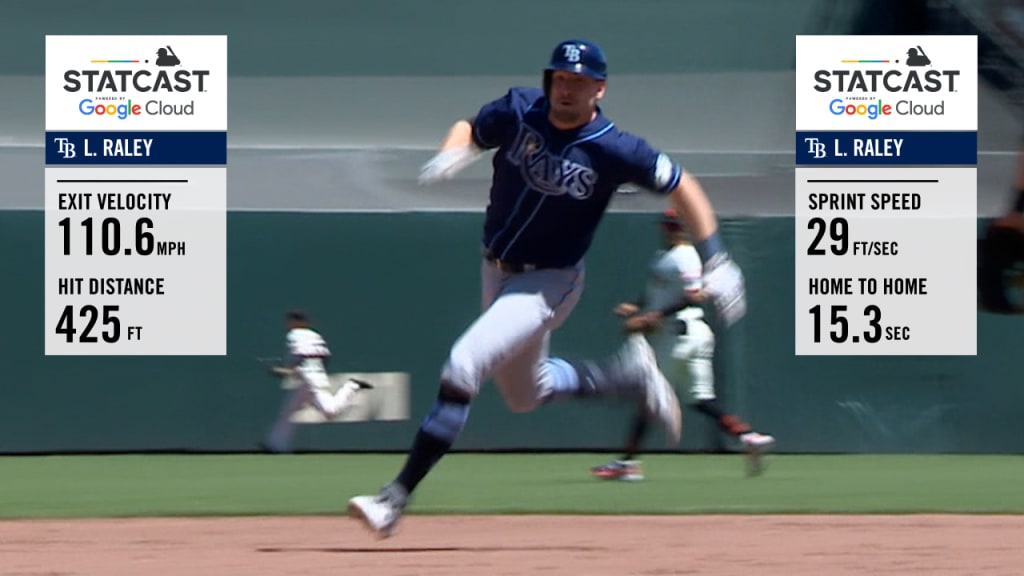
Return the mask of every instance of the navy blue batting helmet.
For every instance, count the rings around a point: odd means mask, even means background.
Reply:
[[[594,42],[578,39],[572,39],[561,42],[554,50],[551,55],[550,61],[544,72],[544,90],[546,95],[549,91],[552,71],[561,70],[584,75],[599,80],[605,80],[607,76],[607,63],[602,50]]]

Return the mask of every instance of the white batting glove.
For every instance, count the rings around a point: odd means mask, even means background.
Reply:
[[[483,150],[474,145],[463,147],[453,148],[438,153],[430,160],[422,166],[418,180],[421,185],[450,179],[476,160],[482,155]]]
[[[726,252],[720,252],[712,257],[704,266],[705,291],[727,326],[731,326],[746,314],[745,281],[742,271]]]

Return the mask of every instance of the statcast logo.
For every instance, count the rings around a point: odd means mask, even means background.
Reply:
[[[171,47],[167,46],[156,50],[155,70],[144,68],[114,69],[104,69],[97,67],[93,69],[67,70],[63,76],[65,83],[63,88],[67,92],[75,93],[84,90],[91,93],[122,93],[131,91],[143,93],[152,92],[184,93],[189,92],[206,92],[205,83],[210,70],[181,69],[181,62]],[[92,59],[89,64],[116,65],[132,65],[149,64],[151,60],[125,59]]]
[[[907,49],[907,57],[903,62],[904,68],[900,65],[900,60],[854,59],[841,59],[842,69],[822,69],[814,72],[815,90],[822,93],[834,91],[842,93],[875,93],[879,92],[898,93],[933,93],[957,91],[956,79],[960,76],[960,70],[939,69],[931,69],[932,63],[921,46]],[[856,66],[869,65],[867,69],[861,69]]]

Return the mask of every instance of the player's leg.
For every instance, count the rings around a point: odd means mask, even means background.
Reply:
[[[498,371],[499,366],[536,355],[537,347],[541,347],[553,318],[560,316],[559,308],[572,308],[578,300],[578,294],[582,287],[582,271],[539,271],[531,274],[509,275],[502,274],[486,263],[483,272],[483,302],[487,308],[456,342],[442,371],[440,389],[434,408],[424,421],[414,447],[414,453],[421,439],[431,449],[421,451],[432,455],[428,461],[421,463],[412,458],[397,480],[410,493],[434,463],[454,443],[468,418],[469,406],[478,393],[482,382]],[[539,281],[532,277],[546,277],[547,283]]]
[[[533,318],[533,331],[521,346],[507,354],[493,369],[494,378],[509,408],[514,411],[527,412],[549,401],[586,398],[614,398],[630,402],[645,401],[649,412],[658,417],[677,436],[679,425],[679,405],[673,390],[657,368],[653,352],[645,339],[638,335],[630,338],[618,353],[602,360],[574,360],[548,356],[550,333],[560,327],[571,314],[581,296],[583,266],[577,270],[553,270],[512,277],[504,286],[500,300],[523,297],[527,302],[515,308],[514,313]]]
[[[325,418],[332,420],[340,414],[351,405],[357,392],[361,389],[358,383],[350,380],[346,382],[336,391],[332,391],[329,378],[326,372],[322,370],[309,370],[301,372],[301,376],[312,392],[313,405]]]
[[[579,395],[580,389],[579,380],[570,364],[562,360],[549,358],[551,332],[559,328],[570,315],[580,300],[586,272],[582,266],[571,271],[552,271],[513,278],[504,286],[505,294],[522,294],[530,299],[530,307],[538,317],[537,328],[526,342],[516,351],[507,355],[493,370],[494,380],[508,408],[514,412],[529,412],[545,402],[554,398],[571,398]]]
[[[484,380],[501,364],[511,357],[519,355],[546,332],[546,324],[552,316],[551,306],[541,304],[543,297],[517,288],[522,285],[521,279],[541,272],[518,275],[503,274],[486,262],[482,265],[482,313],[454,343],[442,372],[438,395],[433,406],[421,423],[403,468],[392,482],[384,486],[377,496],[360,496],[350,500],[350,512],[360,518],[381,536],[390,536],[413,491],[456,441],[467,421],[471,404]],[[569,297],[582,288],[580,274],[569,273],[550,277],[561,284],[557,287],[563,302],[575,302]]]
[[[592,475],[601,479],[635,481],[644,479],[640,461],[637,457],[650,430],[650,415],[641,405],[631,419],[622,457],[590,469]],[[664,329],[651,337],[652,346],[655,350],[659,367],[670,382],[674,385],[678,383],[678,373],[685,368],[685,359],[681,360],[675,357],[673,348],[676,340],[675,331],[671,329],[670,320]]]
[[[564,322],[578,301],[583,285],[583,266],[560,270],[545,270],[513,275],[503,274],[485,262],[483,269],[483,302],[486,309],[457,341],[442,372],[441,385],[435,404],[420,426],[405,464],[395,480],[384,487],[379,495],[358,497],[350,501],[350,510],[381,535],[386,536],[391,533],[412,492],[457,439],[468,418],[470,404],[483,381],[492,374],[499,378],[506,399],[514,398],[509,407],[524,412],[553,398],[613,396],[645,400],[663,420],[673,422],[678,433],[679,407],[674,393],[659,371],[645,340],[631,339],[620,353],[604,361],[573,364],[561,359],[547,359],[541,363],[546,335]]]
[[[739,416],[725,411],[718,402],[715,391],[714,383],[713,362],[715,341],[713,332],[704,320],[688,320],[686,334],[680,336],[676,348],[673,353],[682,363],[685,368],[679,371],[678,377],[688,391],[689,402],[701,413],[714,420],[722,431],[735,437],[741,442],[750,456],[749,469],[751,473],[759,473],[761,469],[760,455],[762,451],[771,447],[775,441],[772,436],[755,432],[750,425]]]
[[[634,415],[622,460],[627,461],[634,461],[639,453],[650,426],[650,417],[641,407]]]
[[[274,424],[263,441],[264,448],[268,451],[276,453],[290,453],[296,424],[291,419],[292,415],[306,403],[310,400],[312,395],[307,387],[301,383],[296,387],[288,391],[284,399]]]
[[[528,342],[517,354],[510,356],[501,364],[495,368],[493,375],[495,383],[507,407],[513,412],[530,412],[540,404],[539,397],[535,383],[547,357],[550,339],[550,332],[544,331]]]
[[[644,402],[648,398],[644,385],[644,378],[659,374],[652,359],[650,370],[643,372],[639,361],[634,359],[627,363],[623,362],[623,357],[636,348],[629,342],[622,352],[602,362],[575,362],[560,358],[549,358],[548,353],[551,331],[546,331],[531,342],[519,353],[508,358],[494,373],[496,383],[510,409],[519,412],[529,411],[544,403],[555,400],[600,396],[617,396],[630,399],[638,405],[627,446],[627,453],[637,450],[647,432],[651,413]],[[617,460],[605,466],[594,469],[595,474],[602,477],[612,476],[625,480],[639,480],[643,478],[638,462],[628,456],[621,460]],[[562,325],[572,311],[573,305],[554,309],[547,329],[555,330]],[[669,389],[669,394],[678,418],[678,402]],[[667,381],[660,377],[660,385],[665,389],[669,388]],[[589,379],[590,385],[581,384]],[[632,367],[624,370],[623,366]]]
[[[678,442],[681,434],[681,414],[679,401],[672,386],[659,369],[654,352],[644,336],[635,333],[628,337],[622,347],[613,355],[597,360],[590,359],[571,361],[561,358],[552,358],[545,363],[546,371],[539,387],[545,401],[573,394],[579,398],[607,398],[628,403],[641,402],[648,415],[665,428],[671,442]],[[544,380],[548,380],[553,383],[547,386]]]
[[[590,469],[592,475],[598,478],[611,480],[634,481],[644,480],[641,464],[637,457],[650,428],[650,416],[644,407],[640,406],[635,413],[631,423],[622,457]]]
[[[702,373],[703,363],[699,362],[694,365],[691,361],[698,349],[699,339],[687,339],[676,335],[673,321],[667,321],[664,331],[654,336],[658,361],[668,381],[689,392],[688,400],[693,404],[696,387],[692,384],[695,380],[693,373],[694,368]],[[601,479],[636,481],[644,478],[640,463],[637,456],[650,429],[650,416],[646,410],[640,409],[633,417],[622,457],[602,465],[591,468],[591,474]],[[701,390],[705,390],[714,382],[701,377]]]
[[[572,379],[567,377],[558,378],[559,372],[555,367],[562,360],[549,358],[548,354],[551,333],[547,332],[530,342],[519,354],[510,358],[495,371],[494,377],[497,387],[510,410],[517,412],[529,412],[547,400],[579,397],[578,385],[571,384]],[[640,481],[643,477],[638,465],[628,457],[623,460],[616,460],[604,466],[593,469],[598,477]],[[629,445],[638,445],[644,432],[637,429],[642,426],[646,430],[649,417],[641,402],[639,402]],[[603,474],[598,468],[604,468]]]

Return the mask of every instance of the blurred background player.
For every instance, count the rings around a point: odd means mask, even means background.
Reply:
[[[1014,183],[1014,196],[1007,211],[988,225],[979,244],[979,256],[978,273],[980,308],[988,312],[1002,314],[1024,314],[1024,151],[1019,151],[1018,162]]]
[[[739,439],[748,454],[748,473],[758,474],[762,471],[761,453],[775,443],[774,437],[756,432],[741,418],[724,412],[717,402],[714,386],[713,363],[715,340],[713,331],[705,321],[702,305],[705,300],[701,260],[675,210],[669,209],[663,213],[660,225],[664,248],[657,251],[650,266],[645,293],[639,302],[621,303],[615,309],[616,314],[625,318],[624,327],[627,332],[647,334],[656,353],[659,366],[665,376],[679,389],[680,399],[714,420],[722,430]],[[642,409],[636,414],[622,458],[591,469],[592,474],[603,479],[642,480],[643,473],[635,457],[648,430],[648,418]]]
[[[271,374],[288,379],[293,379],[291,391],[286,396],[276,421],[262,444],[266,451],[277,453],[290,452],[295,426],[292,415],[308,403],[315,407],[326,419],[332,420],[348,408],[359,390],[373,388],[369,383],[351,379],[344,383],[336,392],[332,392],[326,367],[331,356],[330,350],[321,334],[310,326],[307,316],[302,311],[291,311],[286,314],[286,343],[287,353],[284,363],[269,367]]]

